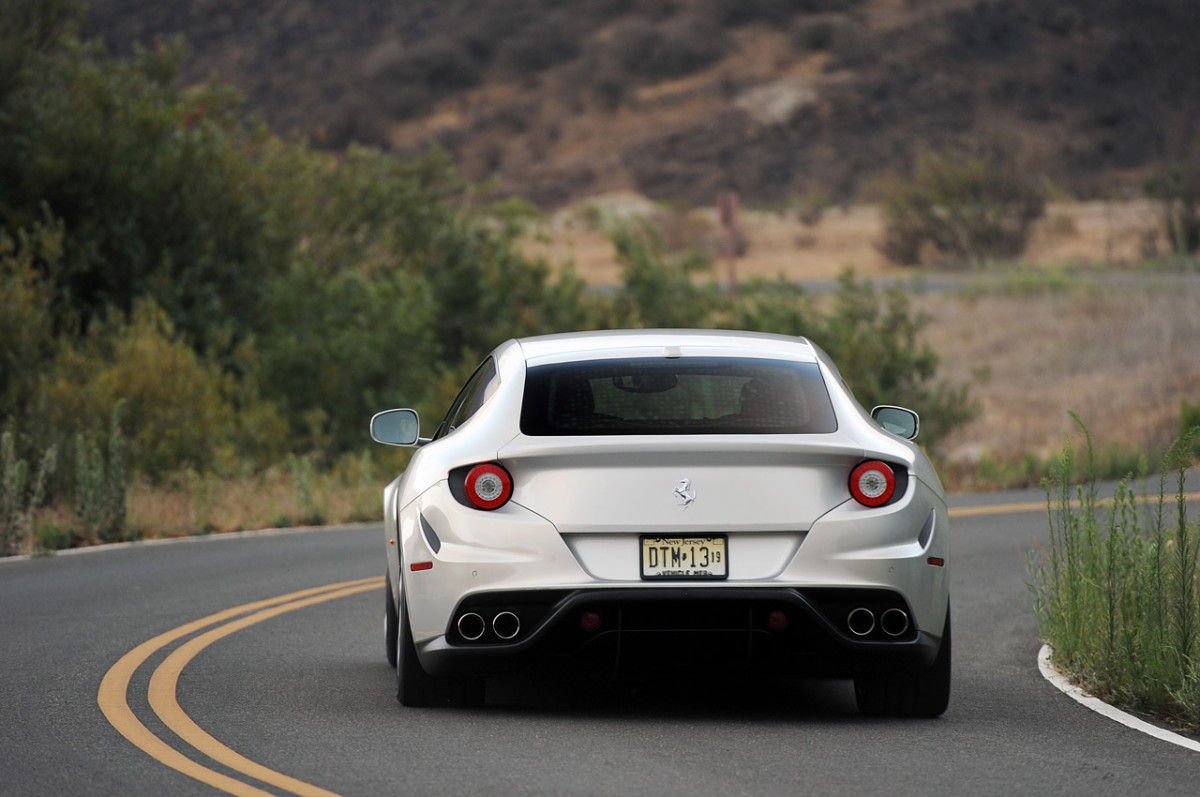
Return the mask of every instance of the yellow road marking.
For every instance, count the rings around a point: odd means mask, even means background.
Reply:
[[[208,639],[205,644],[192,648],[191,656],[174,658],[174,666],[189,659],[213,641],[257,622],[325,600],[332,600],[378,587],[383,580],[373,577],[308,589],[224,610],[163,633],[139,645],[116,662],[105,675],[100,686],[97,699],[103,713],[113,727],[133,744],[163,764],[204,783],[231,794],[249,797],[275,797],[270,793],[193,761],[153,734],[134,714],[127,701],[129,684],[136,671],[155,653],[174,642],[207,627],[253,612],[257,613],[231,624],[232,628]],[[200,749],[216,761],[268,784],[302,795],[333,795],[331,793],[260,766],[233,752],[194,725],[174,700],[174,686],[169,697],[159,694],[156,698],[166,716],[156,706],[155,711],[174,730],[186,739],[172,724],[185,728],[189,724],[212,744],[205,742],[217,755]],[[176,683],[182,666],[173,675],[152,675],[151,684]],[[241,766],[250,766],[254,773],[245,771]],[[293,786],[303,787],[304,791],[296,791]]]
[[[172,652],[155,671],[149,685],[150,706],[168,727],[194,748],[236,771],[304,797],[336,797],[334,793],[271,770],[246,758],[217,740],[197,725],[184,711],[177,701],[177,686],[179,676],[188,663],[201,651],[214,642],[249,626],[293,610],[379,588],[378,580],[373,578],[372,583],[320,595],[267,609],[225,624],[191,639]]]
[[[948,509],[949,517],[967,517],[984,516],[1047,511],[1048,502],[1044,501],[979,506],[975,507],[955,507]],[[1200,500],[1200,492],[1185,493],[1183,499],[1190,502]],[[1111,498],[1096,499],[1096,505],[1110,505],[1115,500]],[[1158,496],[1145,496],[1137,499],[1143,503],[1156,500]],[[1056,510],[1061,503],[1054,498],[1049,505]],[[1079,508],[1079,500],[1072,499],[1070,503],[1071,508]],[[1178,496],[1168,493],[1165,500],[1170,501]]]

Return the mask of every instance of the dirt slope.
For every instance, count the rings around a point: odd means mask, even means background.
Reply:
[[[277,130],[337,148],[354,139],[410,155],[435,140],[452,152],[473,180],[496,176],[501,193],[524,195],[549,208],[604,191],[627,190],[709,206],[719,190],[736,189],[747,204],[776,204],[813,191],[839,202],[863,198],[873,174],[905,167],[917,143],[968,134],[1018,148],[1031,167],[1074,197],[1137,195],[1147,170],[1192,153],[1200,99],[1200,4],[1184,0],[601,0],[578,5],[558,0],[415,0],[384,5],[373,0],[224,2],[213,0],[93,0],[90,29],[120,53],[164,35],[184,34],[195,50],[186,79],[201,80],[213,73],[239,87]]]

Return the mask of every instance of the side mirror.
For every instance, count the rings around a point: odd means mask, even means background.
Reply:
[[[871,413],[871,417],[887,431],[909,440],[914,440],[918,435],[920,426],[919,417],[916,413],[908,409],[896,406],[882,405],[874,408]]]
[[[371,419],[370,426],[371,437],[377,442],[395,446],[414,446],[419,444],[419,418],[417,412],[411,409],[394,409],[378,413]]]

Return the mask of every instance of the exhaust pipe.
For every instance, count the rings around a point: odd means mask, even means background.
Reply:
[[[870,610],[864,607],[858,607],[850,612],[847,618],[847,625],[852,634],[859,637],[864,637],[871,633],[875,627],[875,616]]]
[[[884,633],[892,637],[898,637],[904,634],[909,628],[909,619],[906,612],[897,608],[889,608],[880,616],[880,626]]]
[[[473,612],[469,612],[462,615],[457,622],[457,628],[462,638],[468,641],[476,641],[483,637],[486,630],[486,623],[482,616]]]
[[[510,611],[502,611],[495,616],[492,623],[493,630],[497,637],[503,640],[510,640],[516,637],[520,631],[520,621],[517,615]]]

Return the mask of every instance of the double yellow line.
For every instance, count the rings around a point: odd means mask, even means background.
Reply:
[[[128,702],[129,685],[136,671],[158,652],[180,640],[192,636],[168,655],[152,674],[148,691],[149,705],[161,721],[185,743],[214,761],[249,778],[302,797],[338,797],[334,793],[275,771],[251,761],[222,743],[202,729],[184,712],[177,699],[178,678],[190,661],[209,645],[242,629],[288,612],[379,588],[384,583],[380,577],[375,577],[311,588],[224,610],[163,633],[139,645],[116,662],[103,679],[98,692],[98,703],[106,718],[124,737],[158,761],[184,774],[230,794],[249,797],[277,797],[272,793],[194,761],[154,734],[135,715]]]

